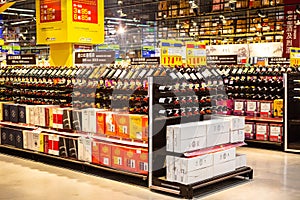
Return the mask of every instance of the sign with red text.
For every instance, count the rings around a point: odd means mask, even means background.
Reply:
[[[62,17],[61,10],[61,0],[40,0],[40,21],[41,23],[52,22],[56,22],[61,21]]]
[[[72,0],[72,4],[73,12],[72,10],[73,20],[75,22],[80,22],[97,24],[98,22],[98,10],[97,0]]]
[[[289,6],[290,5],[286,5],[284,8],[284,13],[286,26],[284,28],[283,48],[283,57],[289,58],[291,49],[293,47],[300,47],[300,26],[297,26],[296,22],[298,18],[298,14],[296,13],[296,3],[299,3],[299,0],[285,0],[285,3],[290,4],[295,3],[295,5]]]

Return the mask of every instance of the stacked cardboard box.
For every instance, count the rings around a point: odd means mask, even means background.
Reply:
[[[208,179],[228,173],[229,173],[240,167],[246,166],[246,156],[244,155],[236,154],[236,148],[229,148],[231,149],[222,150],[218,152],[189,158],[185,158],[173,156],[167,156],[166,160],[167,172],[167,180],[169,181],[176,182],[184,184],[190,184]]]

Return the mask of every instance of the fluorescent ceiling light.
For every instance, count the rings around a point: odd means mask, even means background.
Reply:
[[[14,8],[7,8],[7,10],[16,11],[24,12],[28,12],[35,13],[35,10],[22,9]]]
[[[17,13],[13,13],[3,12],[0,14],[9,15],[13,15],[17,16],[19,14]]]
[[[27,21],[23,21],[15,22],[11,23],[11,25],[16,25],[21,24],[30,23],[32,21],[25,20]]]
[[[34,17],[34,15],[30,14],[19,14],[19,16],[30,17]]]

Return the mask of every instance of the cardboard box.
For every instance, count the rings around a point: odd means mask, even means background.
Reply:
[[[69,141],[68,143],[68,138],[64,136],[60,136],[59,139],[59,156],[62,157],[68,158],[69,157],[68,152],[68,147]]]
[[[80,110],[73,110],[72,115],[73,115],[72,120],[73,120],[72,123],[72,129],[78,131],[82,131],[82,111]]]
[[[100,145],[99,148],[100,151],[99,164],[102,164],[100,165],[111,167],[112,165],[112,145],[108,143],[100,142],[99,145]]]
[[[32,122],[33,120],[33,125],[39,126],[40,119],[39,112],[39,108],[40,107],[36,106],[31,107],[33,108],[33,118]]]
[[[21,123],[26,124],[27,122],[27,117],[25,117],[29,114],[26,113],[27,109],[25,108],[28,106],[24,105],[18,105],[18,119],[19,123]]]
[[[18,148],[22,149],[24,148],[23,139],[23,134],[22,130],[16,129],[12,131],[14,132],[13,133],[15,136],[15,147]]]
[[[116,125],[114,113],[115,114],[114,112],[106,112],[105,119],[105,134],[111,136],[116,136]]]
[[[256,130],[255,123],[253,122],[247,122],[245,125],[245,130],[244,128],[245,134],[245,139],[254,139],[255,137]]]
[[[128,138],[129,140],[130,136],[130,118],[129,114],[123,114],[117,113],[119,114],[115,114],[116,124],[116,131],[118,136],[122,138]]]
[[[256,140],[262,140],[266,141],[268,140],[269,132],[269,124],[265,123],[257,123],[256,126]]]
[[[137,172],[138,163],[137,162],[137,150],[136,148],[132,148],[124,146],[122,147],[123,155],[125,165],[124,170],[131,172]]]
[[[108,111],[105,109],[101,109],[91,108],[89,109],[88,110],[88,114],[89,120],[88,118],[89,128],[89,132],[96,133],[97,133],[98,123],[98,118],[97,113],[100,112],[104,112]]]
[[[7,129],[8,137],[7,141],[7,145],[10,145],[15,147],[16,145],[16,139],[14,131],[14,129],[8,128]]]
[[[166,179],[169,181],[174,182],[175,180],[175,164],[174,166],[175,159],[174,161],[175,157],[173,156],[167,155],[166,158]]]
[[[48,143],[49,147],[48,150],[49,154],[59,156],[59,138],[60,136],[54,134],[50,134],[49,137]]]
[[[33,106],[29,106],[29,119],[30,125],[35,125],[35,108],[37,107]]]
[[[189,173],[189,172],[204,168],[209,167],[213,165],[213,154],[208,154],[204,155],[190,158],[178,158],[180,161],[180,171],[184,173]]]
[[[197,171],[192,171],[188,173],[184,173],[186,174],[181,173],[176,181],[182,184],[190,184],[202,181],[213,177],[214,173],[214,167],[212,166],[210,167],[208,167],[196,170]]]
[[[147,141],[148,141],[148,130],[149,126],[148,123],[149,125],[148,120],[148,116],[146,115],[142,117],[142,140]]]
[[[273,105],[273,101],[261,101],[260,104],[260,117],[272,117]]]
[[[270,136],[269,140],[273,142],[280,142],[278,143],[282,142],[283,129],[283,125],[281,124],[270,124]]]
[[[174,152],[174,130],[173,126],[167,126],[166,133],[166,150],[170,152]]]
[[[90,132],[91,128],[90,130],[89,113],[89,109],[83,109],[82,112],[82,131],[85,132]]]
[[[68,108],[65,108],[63,111],[63,129],[68,130],[72,130],[72,124],[73,118],[72,120],[73,115],[72,113],[72,109]]]
[[[146,174],[148,174],[149,167],[148,169],[148,153],[149,155],[148,149],[138,149],[137,152],[137,173],[142,174],[148,175]]]
[[[260,104],[259,101],[251,100],[247,100],[246,107],[246,116],[256,117],[258,115],[259,111]]]
[[[111,160],[112,165],[111,166],[116,169],[126,170],[125,169],[124,152],[123,147],[119,145],[112,145],[112,162]]]
[[[3,103],[3,120],[6,121],[10,121],[10,106],[14,104],[8,103]]]
[[[243,129],[239,130],[231,131],[230,134],[230,143],[233,143],[244,142],[245,138],[245,130]]]
[[[49,154],[49,134],[44,133],[43,135],[44,137],[44,153]]]
[[[79,137],[78,142],[78,160],[89,162],[91,163],[92,161],[92,140],[89,138],[83,137]]]
[[[207,122],[195,122],[183,124],[179,124],[170,126],[167,126],[167,151],[171,151],[179,153],[205,148],[207,147],[206,142]]]
[[[68,152],[69,158],[78,159],[78,138],[69,138],[68,141]]]
[[[8,144],[9,129],[2,127],[1,130],[1,144],[4,145]]]
[[[207,141],[207,147],[211,147],[223,144],[225,144],[229,143],[230,137],[230,133],[228,132],[226,133],[210,134],[209,133],[206,137]]]
[[[96,131],[97,134],[105,134],[106,128],[106,113],[104,112],[97,112],[96,115],[97,126]]]
[[[136,139],[141,140],[142,138],[143,126],[142,121],[142,117],[145,115],[142,115],[130,114],[129,121],[129,137],[132,139]]]
[[[241,116],[232,116],[224,115],[218,116],[220,115],[215,115],[214,117],[214,115],[211,117],[218,119],[229,120],[229,129],[230,131],[244,129],[245,127],[245,117]]]
[[[213,154],[213,161],[214,165],[221,163],[227,162],[233,160],[235,160],[236,154],[236,148],[231,148],[229,149],[217,152]]]
[[[245,115],[245,111],[246,105],[244,104],[246,104],[245,100],[234,100],[234,115],[239,116],[243,116]]]
[[[224,133],[229,133],[230,129],[230,121],[225,118],[221,118],[223,119],[214,119],[206,121],[203,122],[207,124],[207,135],[210,135]]]
[[[47,107],[39,105],[38,107],[39,111],[39,120],[38,125],[44,127],[46,126],[46,113],[45,108]]]
[[[236,154],[236,169],[243,167],[245,167],[247,164],[247,159],[245,154]]]
[[[278,99],[274,100],[274,109],[273,114],[274,112],[274,117],[283,117],[284,108],[283,107],[283,99]]]
[[[100,164],[100,143],[96,141],[93,141],[92,144],[92,163],[96,164]]]
[[[12,105],[9,106],[10,112],[10,121],[14,123],[18,123],[19,121],[18,105],[16,104]]]
[[[236,167],[236,160],[234,159],[229,161],[216,164],[213,167],[213,175],[216,176],[222,175],[230,172],[235,171]]]

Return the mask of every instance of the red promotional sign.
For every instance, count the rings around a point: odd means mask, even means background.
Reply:
[[[40,22],[43,23],[50,22],[54,22],[61,21],[62,14],[61,13],[61,0],[40,0]]]
[[[81,22],[97,24],[98,22],[98,5],[97,0],[72,0],[72,9],[73,21],[76,22]]]
[[[299,15],[300,18],[300,15],[296,13],[296,6],[285,6],[284,11],[285,15],[285,19],[286,25],[284,29],[283,51],[283,57],[288,58],[290,57],[290,48],[293,47],[300,47],[300,26],[297,26],[296,23]],[[290,4],[295,3],[299,3],[299,0],[285,0],[284,3]]]

